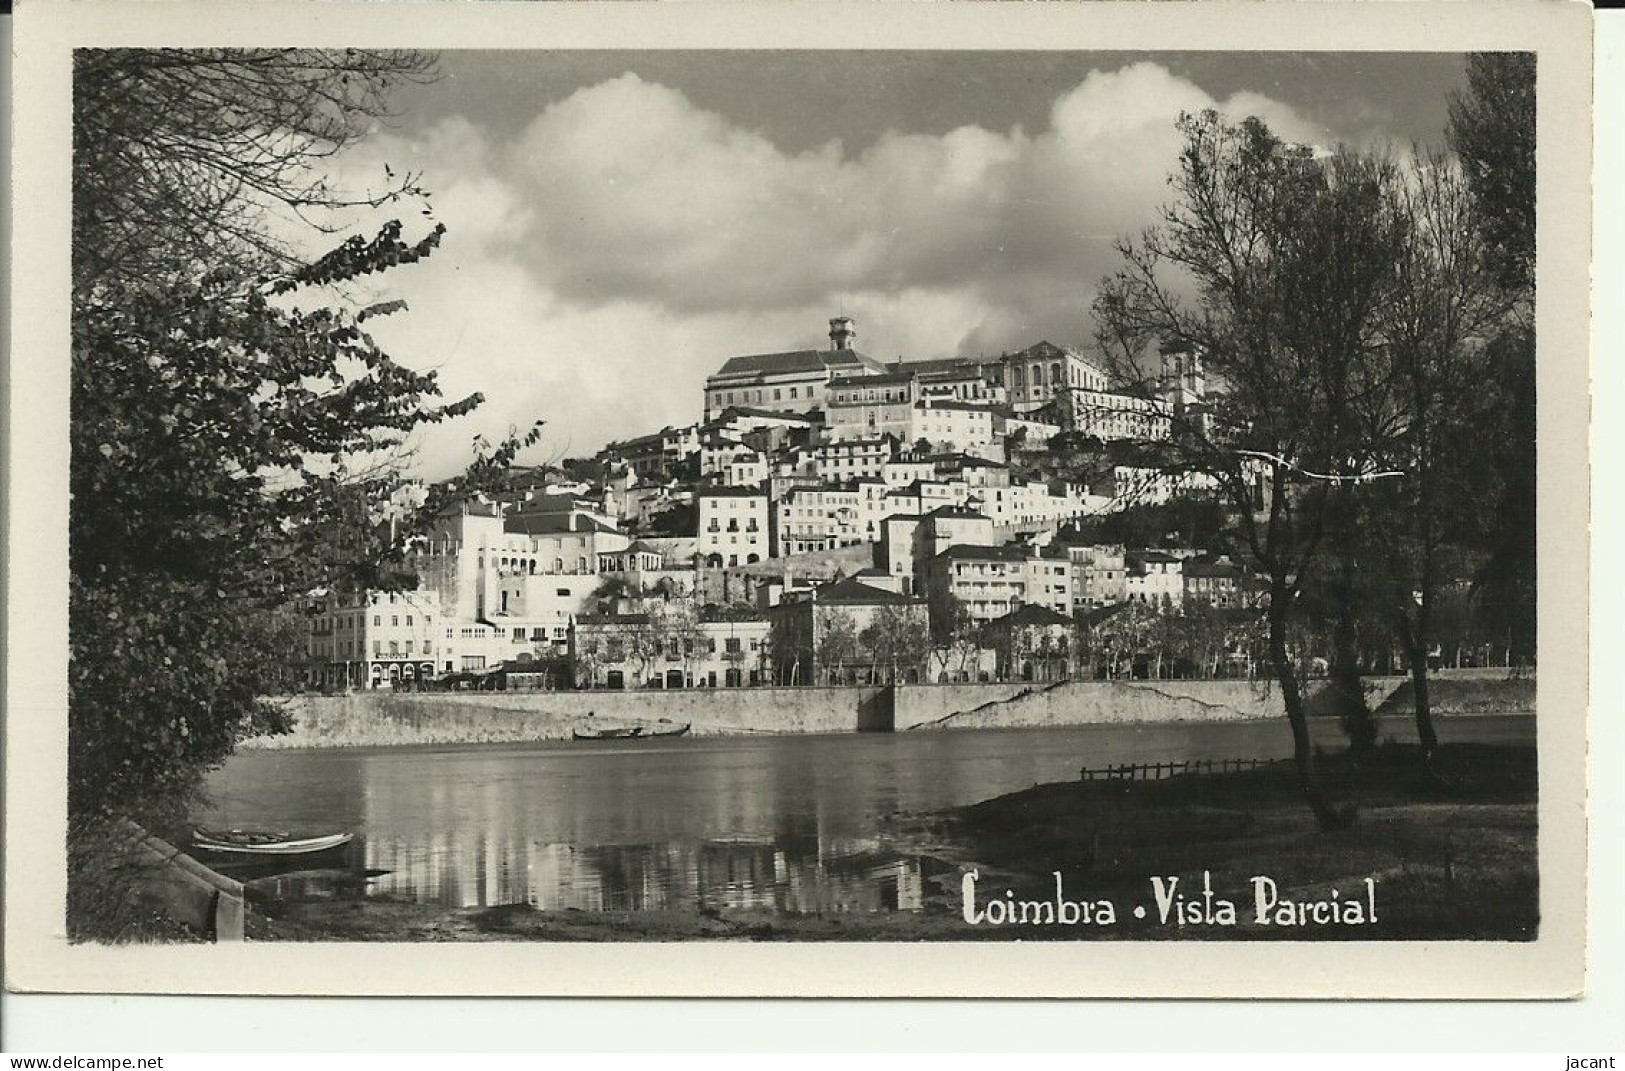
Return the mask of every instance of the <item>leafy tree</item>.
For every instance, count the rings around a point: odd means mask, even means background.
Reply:
[[[1485,499],[1495,504],[1483,529],[1488,553],[1477,578],[1489,624],[1504,636],[1512,658],[1532,659],[1535,645],[1536,573],[1536,374],[1533,312],[1535,299],[1536,127],[1536,61],[1533,53],[1483,53],[1467,57],[1468,93],[1452,101],[1449,136],[1472,193],[1477,230],[1486,245],[1491,269],[1515,308],[1487,351],[1491,373],[1477,388],[1492,405],[1473,453],[1485,462],[1485,482],[1495,488]]]
[[[869,625],[859,635],[860,647],[868,653],[873,671],[884,667],[887,672],[886,679],[893,684],[899,679],[899,670],[906,671],[910,667],[919,668],[929,654],[930,639],[927,627],[918,617],[897,606],[886,605],[876,610]],[[878,678],[879,672],[872,672],[872,678]]]
[[[1533,52],[1474,53],[1467,57],[1468,92],[1451,100],[1449,136],[1474,196],[1479,229],[1488,247],[1488,261],[1505,290],[1530,293],[1534,292],[1536,204],[1536,58]]]
[[[1233,503],[1252,503],[1256,476],[1268,491],[1264,510],[1237,510],[1241,539],[1269,583],[1270,660],[1282,692],[1302,792],[1323,827],[1346,823],[1351,812],[1330,803],[1319,785],[1298,671],[1287,649],[1301,585],[1319,566],[1331,485],[1368,471],[1374,452],[1360,419],[1361,400],[1373,389],[1372,324],[1396,253],[1398,235],[1384,211],[1393,168],[1343,151],[1321,160],[1308,148],[1284,143],[1255,117],[1232,126],[1212,111],[1179,120],[1185,144],[1170,183],[1176,199],[1138,240],[1120,243],[1125,266],[1103,284],[1096,301],[1101,345],[1126,367],[1126,381],[1152,382],[1143,364],[1146,351],[1171,346],[1199,353],[1226,392],[1198,411],[1175,414],[1173,470],[1204,471],[1217,479]]]
[[[400,310],[399,302],[358,308],[338,296],[357,280],[426,258],[445,232],[428,217],[416,238],[396,219],[371,236],[352,236],[316,259],[300,259],[283,229],[289,218],[328,228],[345,207],[410,195],[408,180],[375,197],[349,199],[327,186],[319,166],[380,116],[389,83],[430,70],[424,56],[357,52],[92,50],[75,53],[70,562],[69,807],[75,819],[145,811],[185,797],[240,738],[285,726],[285,712],[260,697],[279,691],[281,667],[294,659],[286,609],[313,592],[348,592],[402,581],[400,547],[382,516],[402,481],[396,465],[413,430],[471,411],[479,396],[442,403],[436,377],[399,366],[368,337],[368,320]],[[484,456],[499,463],[525,442],[512,436]]]
[[[1381,339],[1392,368],[1392,411],[1381,419],[1392,438],[1391,468],[1406,473],[1403,479],[1384,481],[1367,500],[1382,512],[1381,523],[1369,526],[1382,553],[1387,588],[1382,598],[1412,669],[1416,724],[1425,762],[1439,744],[1428,699],[1427,654],[1437,641],[1436,606],[1442,587],[1453,579],[1448,544],[1479,528],[1483,487],[1472,441],[1481,422],[1496,417],[1497,391],[1481,389],[1492,371],[1489,343],[1512,310],[1505,293],[1494,281],[1497,256],[1475,224],[1475,205],[1468,188],[1446,158],[1425,156],[1393,189],[1394,215],[1406,236],[1380,316]]]
[[[1117,679],[1125,675],[1132,676],[1134,659],[1140,654],[1149,653],[1155,644],[1161,628],[1158,611],[1147,605],[1139,602],[1126,602],[1094,623],[1090,630],[1090,642],[1092,650],[1105,659],[1107,679]],[[1126,674],[1124,670],[1125,659],[1127,664]]]
[[[945,671],[950,670],[957,677],[968,677],[972,667],[978,663],[981,651],[977,627],[965,602],[944,590],[934,588],[927,599],[927,625],[928,639]]]
[[[386,175],[384,188],[359,195],[333,186],[325,164],[387,114],[389,91],[402,80],[427,81],[435,72],[432,55],[398,51],[202,48],[198,49],[83,49],[74,53],[73,267],[76,291],[84,294],[107,280],[164,280],[230,264],[255,272],[293,269],[303,262],[293,245],[313,228],[332,233],[348,225],[348,210],[418,194],[412,175]]]
[[[578,631],[575,645],[572,651],[572,658],[574,666],[574,680],[576,688],[589,689],[595,686],[599,669],[609,661],[608,645],[603,637],[596,629],[583,634]]]
[[[821,670],[821,684],[840,684],[844,675],[844,668],[854,661],[859,651],[858,631],[855,620],[848,611],[837,609],[826,610],[815,608],[816,630],[815,654]]]

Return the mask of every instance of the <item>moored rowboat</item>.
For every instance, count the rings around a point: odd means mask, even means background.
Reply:
[[[337,833],[308,837],[297,837],[281,832],[235,830],[219,831],[195,830],[192,847],[200,851],[239,856],[282,856],[311,854],[339,847],[350,842],[354,838],[352,833]]]
[[[572,728],[572,738],[576,740],[619,740],[682,736],[690,730],[690,723],[685,723],[679,726],[641,726]]]

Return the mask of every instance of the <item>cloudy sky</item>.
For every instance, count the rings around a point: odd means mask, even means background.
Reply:
[[[427,433],[420,443],[421,470],[434,477],[460,466],[472,437],[546,418],[550,435],[536,458],[593,452],[608,440],[698,419],[703,379],[729,356],[826,345],[827,318],[842,313],[858,319],[858,349],[883,359],[995,353],[1041,340],[1086,345],[1093,287],[1114,265],[1113,239],[1142,228],[1165,197],[1179,113],[1213,106],[1233,116],[1258,115],[1292,141],[1401,147],[1443,141],[1448,95],[1462,86],[1460,55],[1142,53],[444,52],[438,81],[398,92],[394,118],[350,152],[340,166],[355,186],[377,184],[384,164],[419,173],[449,234],[432,259],[388,275],[387,290],[411,306],[375,332],[403,364],[439,369],[448,396],[483,391],[488,401],[476,415]]]

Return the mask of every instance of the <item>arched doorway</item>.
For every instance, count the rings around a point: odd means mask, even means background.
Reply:
[[[667,670],[665,677],[665,686],[669,689],[682,689],[684,686],[684,675],[682,670],[678,669]]]

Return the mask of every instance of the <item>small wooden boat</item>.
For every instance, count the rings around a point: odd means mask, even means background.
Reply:
[[[213,831],[194,830],[192,847],[199,851],[239,857],[266,857],[307,855],[327,851],[347,844],[354,838],[352,833],[336,833],[307,837],[298,837],[282,832],[234,830]]]
[[[572,728],[572,738],[576,740],[624,740],[682,736],[690,730],[690,723],[685,723],[679,726],[635,726]]]
[[[625,739],[634,737],[639,734],[639,727],[598,727],[580,728],[572,728],[572,737],[576,740],[594,740]]]

